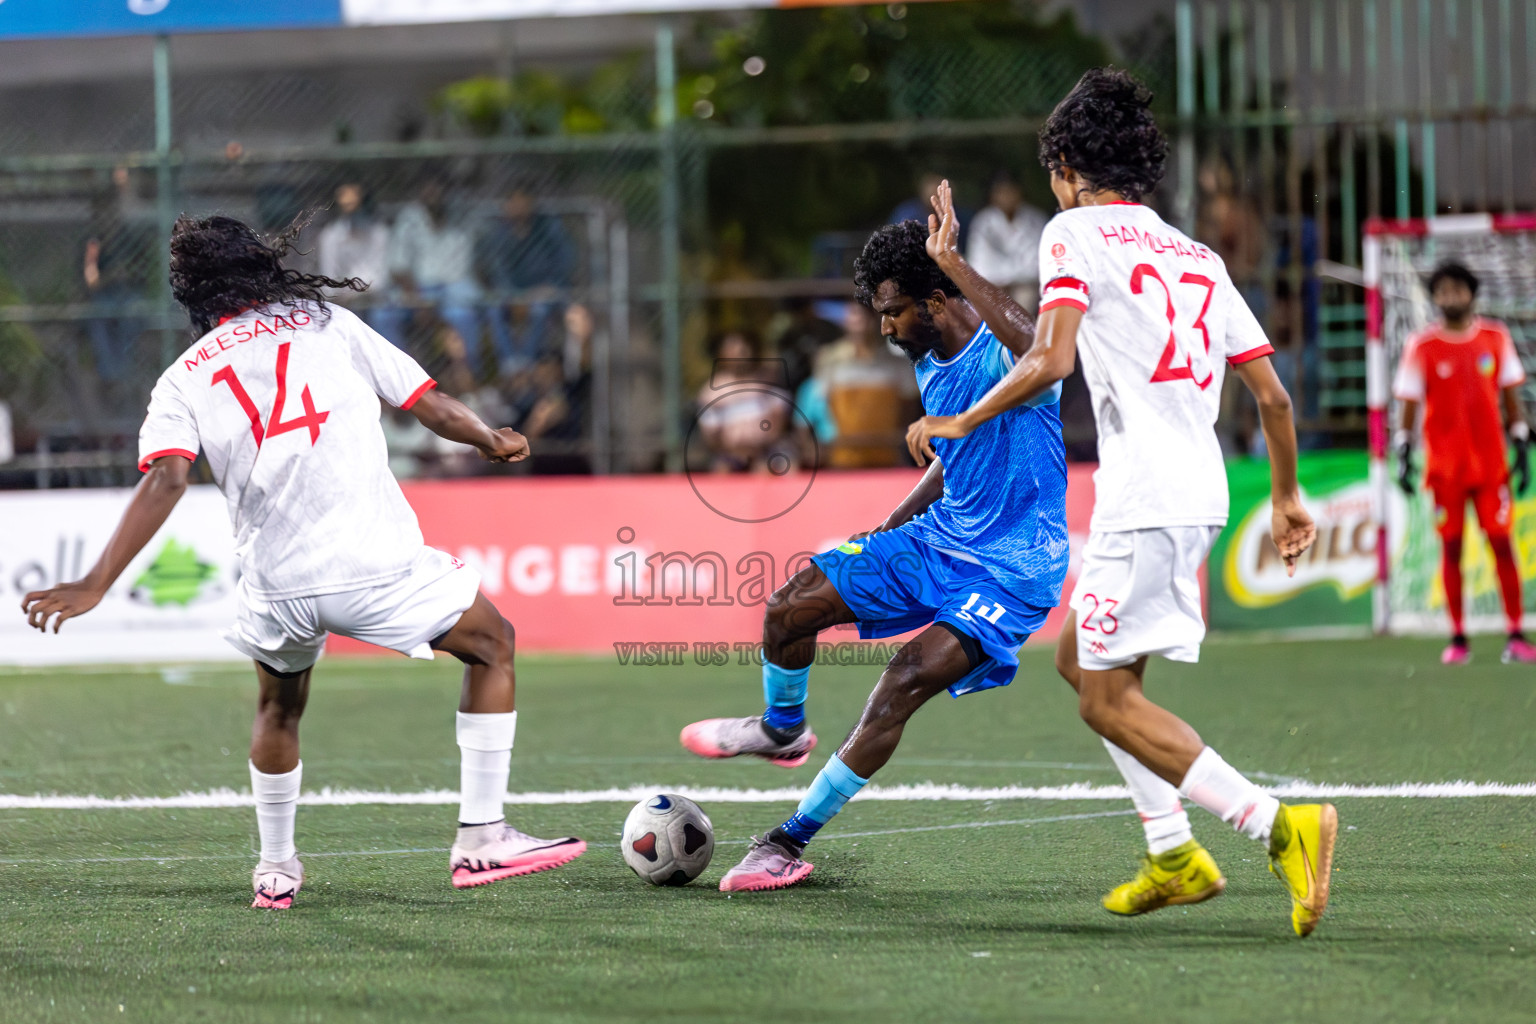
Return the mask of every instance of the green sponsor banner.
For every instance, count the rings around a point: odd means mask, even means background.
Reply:
[[[1231,506],[1228,525],[1216,542],[1209,561],[1209,622],[1211,629],[1260,630],[1371,625],[1371,591],[1376,575],[1377,528],[1372,512],[1368,455],[1362,451],[1304,453],[1297,471],[1304,501],[1317,523],[1318,541],[1303,557],[1294,576],[1288,576],[1271,538],[1270,473],[1268,461],[1244,458],[1227,461]]]

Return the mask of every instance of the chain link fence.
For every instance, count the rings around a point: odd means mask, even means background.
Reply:
[[[825,362],[879,363],[849,302],[852,261],[871,229],[895,217],[925,214],[919,195],[929,175],[949,176],[966,213],[988,206],[999,171],[1015,177],[1023,203],[1047,215],[1054,205],[1034,150],[1037,125],[1085,68],[1114,59],[1147,81],[1173,144],[1167,180],[1152,202],[1223,255],[1274,338],[1310,444],[1359,441],[1364,409],[1363,308],[1354,279],[1360,225],[1368,216],[1526,202],[1536,86],[1518,59],[1536,37],[1536,15],[1493,0],[1468,0],[1430,23],[1396,0],[1375,4],[1186,0],[1127,40],[1096,41],[1026,5],[955,4],[761,12],[751,23],[698,21],[677,39],[664,27],[655,49],[580,68],[470,77],[439,60],[332,71],[172,70],[168,44],[155,49],[158,74],[106,86],[67,83],[0,89],[0,387],[13,451],[1,450],[0,487],[115,485],[133,482],[137,430],[152,380],[193,339],[165,292],[166,237],[177,214],[230,213],[271,234],[312,213],[298,240],[299,266],[368,279],[369,291],[342,300],[488,417],[523,429],[538,455],[525,466],[488,470],[440,447],[405,418],[385,416],[401,476],[498,471],[624,473],[742,463],[687,446],[699,408],[715,403],[721,350],[767,361],[749,375],[795,409],[770,450],[803,465],[836,450],[837,417],[808,381]],[[1477,32],[1483,47],[1460,97],[1393,95],[1415,68],[1453,79],[1461,65],[1435,48],[1437,34],[1464,48]],[[856,427],[881,434],[879,464],[903,460],[896,421],[911,408],[894,384],[870,399],[897,409]],[[1063,418],[1072,457],[1094,458],[1092,415],[1079,384],[1069,381]],[[1234,394],[1221,424],[1231,450],[1246,451],[1257,420]],[[1481,164],[1447,152],[1447,135],[1481,151]]]

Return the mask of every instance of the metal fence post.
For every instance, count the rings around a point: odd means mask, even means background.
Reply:
[[[661,135],[659,151],[660,191],[661,320],[662,326],[663,432],[666,466],[669,471],[679,471],[684,467],[680,432],[681,398],[681,307],[680,266],[681,241],[678,144],[676,117],[676,74],[674,37],[671,25],[663,24],[656,30],[656,49],[657,127]]]
[[[161,272],[158,290],[161,348],[161,364],[168,364],[175,355],[175,336],[170,326],[173,314],[170,284],[170,238],[175,218],[171,157],[172,133],[170,40],[167,35],[158,35],[155,40],[153,63],[154,87],[157,221]]]
[[[1187,235],[1193,235],[1195,227],[1196,180],[1194,127],[1195,103],[1195,46],[1192,1],[1180,0],[1176,9],[1177,86],[1177,112],[1179,131],[1177,144],[1178,184],[1176,212],[1180,227]]]

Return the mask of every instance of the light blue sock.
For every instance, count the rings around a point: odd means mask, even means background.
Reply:
[[[767,707],[766,720],[771,727],[783,731],[794,730],[805,721],[804,708],[808,687],[809,666],[796,670],[786,669],[772,663],[765,656],[763,660],[763,683],[765,702]]]
[[[781,826],[785,833],[797,842],[803,844],[808,843],[825,824],[842,809],[844,805],[866,785],[869,780],[855,774],[835,753],[813,781],[794,815]]]

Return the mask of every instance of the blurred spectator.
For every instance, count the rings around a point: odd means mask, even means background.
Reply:
[[[156,229],[147,209],[139,210],[130,169],[121,165],[112,169],[112,190],[95,203],[91,234],[85,244],[81,273],[92,315],[85,323],[98,374],[103,381],[117,382],[128,374],[133,348],[144,326],[141,316],[122,308],[145,297],[145,284],[151,269],[158,269]]]
[[[519,187],[503,202],[502,215],[491,222],[482,234],[480,259],[487,283],[501,301],[513,300],[492,315],[492,331],[504,369],[519,368],[538,359],[553,342],[552,332],[563,303],[563,290],[572,285],[576,259],[574,244],[557,216],[537,213],[532,195]]]
[[[1252,199],[1239,193],[1234,172],[1224,157],[1213,156],[1202,164],[1198,177],[1201,199],[1196,228],[1196,239],[1209,245],[1222,257],[1230,276],[1256,316],[1263,322],[1267,311],[1267,302],[1259,271],[1264,263],[1267,240],[1263,219]]]
[[[698,395],[698,427],[710,454],[710,468],[717,472],[759,470],[786,472],[796,461],[787,436],[793,409],[789,392],[775,382],[779,369],[775,361],[760,359],[757,340],[746,331],[731,331],[717,338],[711,348],[713,374]]]
[[[1230,162],[1221,154],[1214,154],[1201,163],[1197,180],[1200,196],[1196,227],[1196,239],[1209,245],[1221,256],[1236,288],[1276,345],[1276,368],[1289,388],[1295,376],[1295,359],[1286,346],[1288,339],[1276,337],[1270,319],[1269,299],[1262,276],[1266,261],[1267,232],[1256,202],[1239,191],[1239,182]],[[1235,374],[1229,374],[1223,388],[1221,419],[1233,433],[1226,445],[1231,450],[1259,455],[1263,453],[1263,434],[1258,428],[1257,409],[1250,393],[1239,384]]]
[[[587,474],[592,471],[586,443],[588,437],[587,414],[590,403],[591,376],[583,367],[575,377],[567,377],[560,356],[550,354],[508,379],[508,421],[528,438],[532,452],[525,469],[535,475]]]
[[[389,228],[375,218],[365,202],[365,192],[358,183],[344,183],[335,192],[336,217],[320,231],[316,242],[319,273],[336,280],[344,280],[355,277],[382,291],[389,284]],[[333,300],[345,302],[357,297],[357,293],[345,290],[330,295]]]
[[[939,184],[944,180],[944,176],[933,171],[927,171],[919,175],[916,184],[916,195],[904,200],[894,208],[888,220],[892,224],[914,219],[926,223],[928,215],[933,213],[932,198],[937,192]],[[956,209],[960,232],[958,242],[961,252],[967,251],[972,218],[971,211],[958,204]]]
[[[470,370],[477,373],[481,366],[482,311],[480,307],[481,291],[474,277],[472,232],[450,218],[442,182],[431,180],[422,187],[417,200],[400,209],[390,237],[389,265],[392,281],[391,304],[375,311],[377,329],[399,347],[408,348],[407,328],[415,303],[428,303],[435,306],[438,315],[462,344]]]
[[[1017,303],[1032,312],[1038,303],[1039,240],[1047,219],[1041,211],[1024,203],[1019,184],[1007,172],[1000,172],[993,178],[989,193],[989,205],[977,213],[972,223],[966,258],[979,274],[994,284],[1009,291]]]
[[[381,423],[387,447],[389,465],[392,473],[399,481],[437,475],[436,466],[443,453],[439,438],[423,425],[409,412],[394,408],[386,408]]]
[[[592,344],[595,333],[595,322],[589,309],[581,303],[573,303],[566,308],[563,320],[564,334],[560,353],[565,379],[572,382],[584,373],[590,365],[593,357]]]
[[[910,362],[891,350],[880,335],[878,321],[866,307],[852,301],[846,305],[844,322],[845,336],[822,351],[813,380],[823,398],[835,431],[826,462],[836,468],[872,468],[905,464],[905,427],[917,415],[917,382]]]
[[[784,384],[793,393],[812,374],[817,353],[825,345],[843,336],[841,327],[819,316],[815,302],[806,298],[794,298],[786,302],[787,323],[778,331],[775,348],[782,363],[783,379],[774,382]]]

